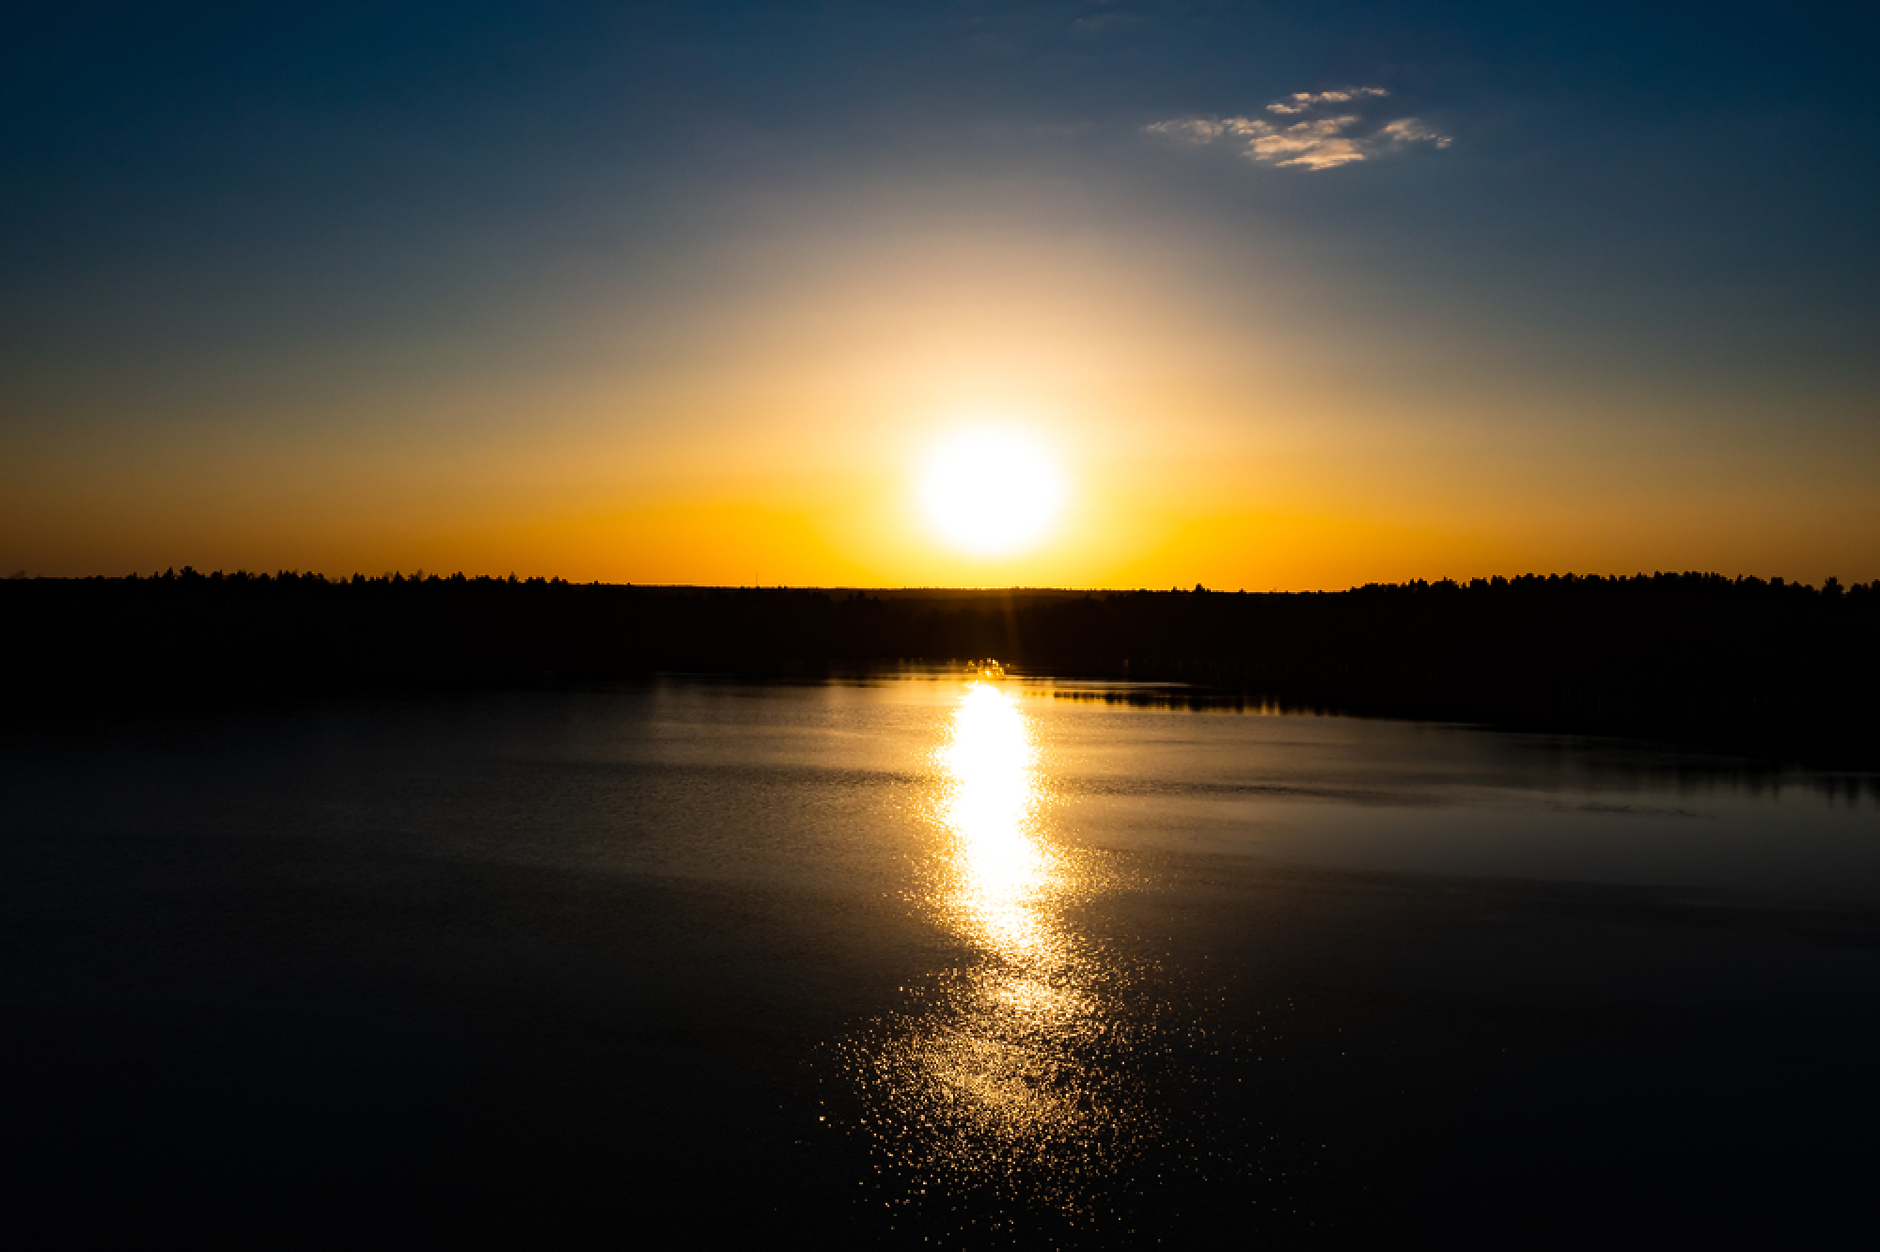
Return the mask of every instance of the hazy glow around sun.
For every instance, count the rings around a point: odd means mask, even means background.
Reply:
[[[960,431],[944,439],[930,451],[920,481],[921,501],[929,519],[950,545],[976,555],[1000,555],[1016,552],[1037,542],[1061,508],[1067,495],[1067,482],[1055,459],[1038,441],[1020,431],[988,428]]]

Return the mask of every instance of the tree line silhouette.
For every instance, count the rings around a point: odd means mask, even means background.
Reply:
[[[10,706],[20,718],[393,689],[617,679],[671,670],[779,677],[849,666],[995,656],[1028,672],[1149,682],[1179,681],[1262,703],[1552,731],[1644,735],[1718,749],[1863,767],[1880,766],[1880,582],[1848,586],[1696,573],[1537,576],[1380,584],[1327,593],[1121,592],[671,588],[461,575],[202,574],[187,568],[146,577],[0,580],[0,602],[14,640]]]

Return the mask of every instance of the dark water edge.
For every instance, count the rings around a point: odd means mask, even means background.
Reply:
[[[339,695],[606,681],[666,672],[718,672],[747,678],[825,675],[846,668],[995,656],[1032,674],[1183,684],[1207,697],[1367,716],[1470,723],[1524,731],[1631,736],[1764,759],[1856,770],[1880,768],[1880,583],[1822,587],[1695,573],[1614,578],[1559,576],[1364,587],[1337,593],[966,591],[834,592],[810,589],[650,588],[456,577],[332,582],[314,575],[207,577],[188,571],[159,579],[0,580],[0,607],[15,641],[1,723],[28,726],[142,711],[247,706]]]
[[[810,891],[500,865],[308,840],[261,844],[40,830],[9,833],[0,872],[10,956],[4,966],[12,1225],[58,1243],[137,1232],[306,1244],[340,1238],[608,1243],[775,1239],[808,1231],[833,1244],[955,1246],[1186,1246],[1211,1238],[1347,1247],[1405,1235],[1463,1246],[1563,1246],[1607,1236],[1813,1235],[1864,1215],[1874,1047],[1880,1028],[1880,918],[1870,912],[1757,907],[1670,891],[1332,871],[1195,856],[1140,854],[1146,888],[1085,907],[1076,924],[1150,973],[1116,1004],[1138,1045],[1117,1061],[1166,1113],[1165,1127],[1104,1176],[1047,1188],[1021,1176],[939,1184],[884,1157],[833,1051],[929,998],[962,953],[896,907]]]

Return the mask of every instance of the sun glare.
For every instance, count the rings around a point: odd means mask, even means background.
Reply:
[[[933,450],[921,478],[921,499],[929,518],[949,544],[978,555],[997,555],[1017,551],[1038,541],[1061,507],[1067,493],[1065,479],[1053,459],[1038,442],[1019,432],[1000,430],[973,430],[953,435]]]

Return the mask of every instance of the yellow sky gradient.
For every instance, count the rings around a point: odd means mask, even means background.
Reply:
[[[1536,345],[1478,333],[1444,310],[1367,309],[1285,252],[1142,230],[1130,237],[1043,238],[939,220],[867,234],[840,220],[725,244],[648,289],[593,287],[487,353],[280,354],[204,383],[99,390],[75,400],[57,435],[7,434],[2,513],[11,561],[31,573],[83,574],[171,567],[552,574],[580,581],[738,585],[1329,588],[1422,577],[1697,568],[1802,579],[1880,577],[1880,546],[1865,468],[1880,461],[1880,438],[1858,424],[1815,426],[1806,440],[1752,435],[1775,402],[1617,369],[1589,381]],[[916,485],[927,450],[954,429],[990,424],[1023,431],[1055,452],[1071,485],[1065,510],[1037,547],[994,559],[950,550],[919,510]]]

